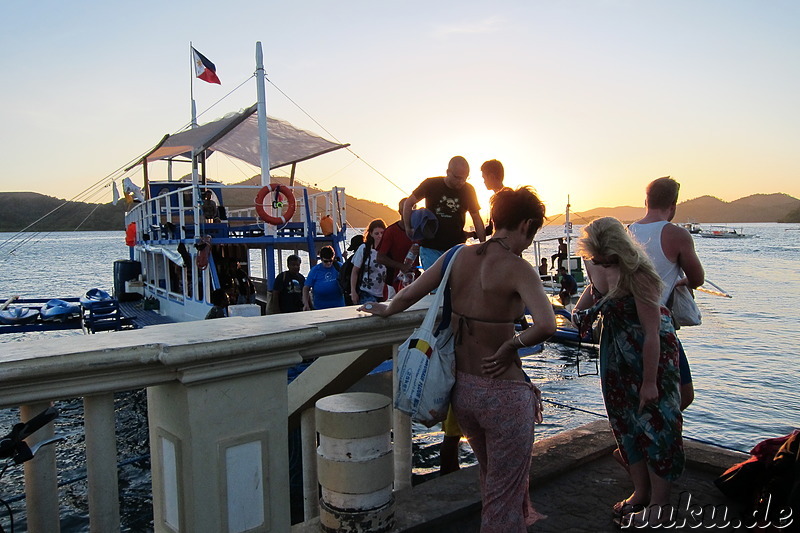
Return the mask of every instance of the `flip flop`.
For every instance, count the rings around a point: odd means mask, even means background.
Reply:
[[[633,504],[629,503],[627,499],[615,503],[612,509],[613,517],[615,524],[619,521],[626,515],[643,511],[646,507],[642,504]]]

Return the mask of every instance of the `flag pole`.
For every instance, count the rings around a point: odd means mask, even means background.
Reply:
[[[195,75],[194,57],[193,50],[193,45],[190,40],[190,89],[191,111],[191,127],[193,128],[197,127],[197,122],[196,105],[193,94],[193,87]]]
[[[198,188],[198,183],[199,179],[198,172],[198,163],[197,158],[198,154],[193,149],[191,153],[192,177],[193,204],[194,210],[194,217],[195,221],[199,221],[200,211],[200,196]],[[190,40],[190,88],[191,110],[191,127],[192,129],[197,127],[196,105],[193,94],[193,87],[196,70],[194,64],[194,53],[193,44]],[[195,222],[196,230],[198,229],[197,222]]]

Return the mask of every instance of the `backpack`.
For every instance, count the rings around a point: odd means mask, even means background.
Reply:
[[[351,276],[354,265],[352,261],[355,255],[355,253],[346,259],[339,271],[337,278],[339,286],[342,292],[347,306],[354,305],[350,296],[351,292]],[[367,246],[365,250],[361,266],[361,273],[364,274],[364,267],[370,256],[371,247]]]

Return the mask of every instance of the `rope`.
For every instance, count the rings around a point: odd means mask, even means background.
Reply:
[[[607,419],[606,415],[597,413],[592,411],[546,399],[543,398],[542,401],[553,405],[575,411],[578,411],[583,413],[592,415],[599,418]],[[742,453],[748,454],[751,452],[735,448],[704,440],[699,438],[683,435],[683,439],[689,440],[695,442],[704,444]]]
[[[266,81],[278,91],[289,101],[294,105],[330,137],[339,144],[345,144],[338,139],[333,133],[328,130],[309,113],[283,91],[267,77],[265,76]],[[409,194],[405,190],[398,185],[353,151],[350,147],[346,147],[347,151],[357,158],[361,162],[380,176],[385,180],[407,196]]]

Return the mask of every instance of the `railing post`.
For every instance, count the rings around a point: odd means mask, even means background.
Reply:
[[[317,439],[315,419],[315,409],[310,408],[303,411],[301,418],[301,438],[303,473],[303,488],[304,520],[306,521],[319,516],[319,485],[317,471]]]
[[[120,520],[115,422],[114,397],[113,393],[108,393],[84,397],[84,416],[90,526],[90,532],[107,532],[120,530]]]
[[[56,463],[54,446],[50,445],[41,448],[32,460],[24,463],[24,472],[27,514],[29,531],[52,532],[60,532],[59,517],[59,510]],[[20,417],[22,421],[28,421],[51,405],[49,401],[21,406],[20,411]],[[54,433],[53,425],[49,424],[27,439],[30,444],[53,437]]]
[[[290,521],[286,368],[301,359],[296,355],[276,357],[273,367],[256,371],[243,368],[220,370],[216,368],[201,367],[179,371],[179,382],[148,387],[148,409],[153,487],[154,528],[156,532],[200,532],[289,531]]]
[[[410,416],[396,409],[393,409],[393,427],[394,465],[394,487],[395,491],[401,490],[412,486],[412,470],[413,466],[412,455],[412,428]],[[393,370],[393,398],[396,398],[397,388],[397,375],[394,371],[398,366],[397,355],[398,345],[392,346]]]

